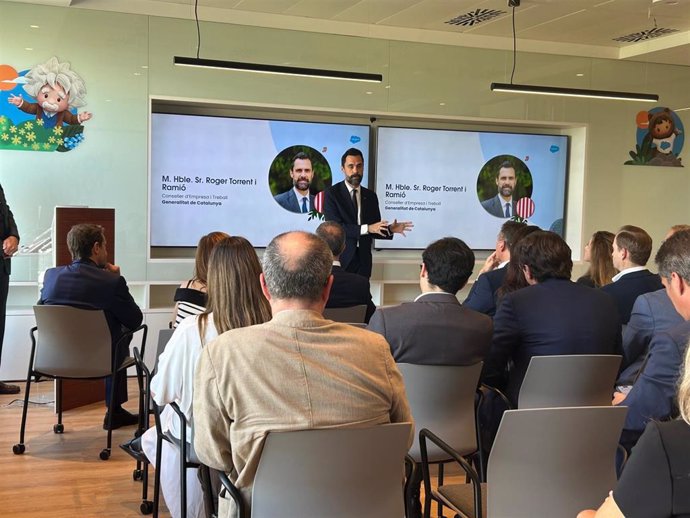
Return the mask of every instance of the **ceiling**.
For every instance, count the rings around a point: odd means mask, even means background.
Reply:
[[[357,36],[496,49],[512,49],[512,18],[508,0],[199,0],[198,14],[201,20]],[[523,51],[629,60],[690,66],[690,0],[523,0],[515,12],[518,51]],[[14,2],[145,14],[183,18],[194,18],[194,0],[9,0]]]

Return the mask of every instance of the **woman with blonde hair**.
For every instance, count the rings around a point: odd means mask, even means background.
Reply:
[[[611,283],[613,277],[617,273],[612,260],[613,243],[615,236],[613,233],[606,231],[597,231],[593,235],[585,247],[583,260],[590,263],[587,273],[578,279],[577,282],[592,287],[597,288]]]
[[[244,237],[228,237],[219,241],[211,252],[208,267],[208,303],[204,312],[196,316],[183,320],[176,329],[159,359],[158,370],[151,383],[151,393],[159,407],[175,401],[187,418],[187,449],[193,453],[192,401],[193,379],[196,364],[203,347],[219,335],[229,330],[261,323],[271,319],[270,307],[261,290],[259,279],[262,270],[255,251],[251,244]],[[161,464],[161,485],[166,503],[173,518],[180,516],[179,451],[164,440]],[[202,491],[195,470],[189,469],[187,473],[187,517],[200,518],[205,517]],[[179,419],[172,409],[166,407],[161,414],[162,431],[180,438]],[[151,428],[145,433],[142,440],[142,448],[152,462],[155,458],[155,429]]]
[[[174,297],[175,305],[171,327],[177,327],[182,320],[188,316],[200,314],[205,310],[207,302],[207,280],[208,264],[211,252],[218,242],[231,236],[221,231],[215,231],[203,236],[198,243],[195,258],[195,266],[192,279],[182,283],[175,293]]]

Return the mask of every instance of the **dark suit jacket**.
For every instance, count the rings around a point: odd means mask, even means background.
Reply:
[[[642,432],[649,420],[664,420],[677,415],[676,400],[677,384],[690,334],[690,322],[683,322],[668,331],[655,334],[649,345],[649,354],[643,370],[627,396],[621,404],[628,407],[628,411],[623,432],[625,446],[629,447]]]
[[[368,278],[371,274],[372,262],[371,246],[373,238],[380,239],[392,239],[392,235],[387,237],[369,234],[361,235],[361,227],[357,222],[357,218],[347,186],[341,181],[328,189],[325,193],[324,207],[325,219],[329,221],[335,221],[343,225],[346,235],[346,247],[340,258],[341,265],[346,269],[354,256],[359,244],[360,273]],[[380,214],[377,195],[372,191],[360,185],[361,211],[361,224],[366,225],[378,222],[382,219]]]
[[[301,204],[301,200],[298,201],[294,189],[290,189],[290,190],[279,194],[274,197],[275,201],[283,208],[292,212],[298,213],[302,213]],[[309,206],[308,211],[314,211],[314,195],[310,194],[309,197]]]
[[[502,284],[507,270],[505,266],[482,274],[476,279],[472,287],[468,296],[463,304],[467,307],[488,315],[493,316],[496,311],[496,293]]]
[[[341,266],[333,265],[332,272],[334,279],[329,298],[326,304],[326,308],[339,308],[355,306],[365,304],[367,308],[364,322],[368,322],[376,309],[371,296],[369,279],[363,276],[353,273],[345,271]]]
[[[494,331],[491,349],[485,361],[482,378],[487,384],[505,390],[511,402],[516,403],[524,376],[532,356],[575,354],[616,354],[620,353],[621,327],[614,301],[609,296],[601,292],[564,279],[549,279],[508,294],[501,300],[494,318]],[[506,368],[511,360],[514,365],[506,376]]]
[[[11,210],[6,200],[2,186],[0,186],[0,243],[10,236],[14,236],[19,240],[19,233]],[[3,257],[3,260],[0,260],[0,274],[10,275],[11,271],[11,259]],[[5,301],[8,293],[0,294]]]
[[[505,212],[505,202],[501,199],[499,193],[497,195],[491,198],[481,202],[483,208],[492,215],[496,217],[502,218],[506,219]],[[515,215],[516,200],[513,200],[511,204],[511,217]]]
[[[125,278],[100,268],[90,260],[77,260],[69,265],[49,269],[45,273],[43,286],[39,303],[50,305],[66,305],[89,309],[100,309],[104,311],[113,339],[113,345],[123,333],[122,328],[133,329],[139,326],[143,319],[142,312],[130,294]]]
[[[611,295],[614,299],[617,305],[622,324],[627,324],[635,301],[639,295],[664,288],[658,275],[646,270],[632,272],[625,275],[616,281],[600,288],[603,291]]]
[[[415,302],[404,303],[397,306],[376,309],[367,329],[383,335],[390,344],[392,354],[396,362],[427,365],[471,365],[483,360],[490,346],[492,331],[492,323],[490,318],[460,305],[455,295],[444,293],[428,293]]]
[[[624,328],[622,337],[623,359],[621,371],[617,384],[622,385],[632,385],[642,365],[647,354],[650,342],[653,336],[659,332],[668,330],[683,322],[683,318],[675,309],[665,290],[662,289],[640,295],[633,306],[629,322]]]

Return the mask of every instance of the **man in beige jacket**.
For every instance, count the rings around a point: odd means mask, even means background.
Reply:
[[[263,273],[260,277],[262,289],[272,308],[273,319],[267,323],[226,332],[204,348],[198,363],[194,383],[194,444],[199,460],[211,467],[226,472],[242,493],[248,506],[251,500],[251,489],[266,434],[270,431],[342,427],[359,427],[395,422],[413,422],[402,379],[391,355],[389,345],[382,336],[356,327],[323,319],[322,312],[330,292],[332,256],[327,244],[315,235],[303,232],[291,232],[275,237],[263,255]],[[233,516],[234,504],[221,493],[218,518]]]

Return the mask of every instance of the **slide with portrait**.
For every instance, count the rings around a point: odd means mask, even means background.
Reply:
[[[150,245],[158,247],[195,247],[201,235],[218,230],[245,237],[258,247],[266,246],[275,235],[290,230],[314,230],[321,221],[315,216],[315,210],[322,210],[323,191],[343,178],[340,165],[341,156],[346,149],[357,146],[365,157],[365,183],[369,144],[369,125],[334,124],[153,113],[151,123],[150,210]]]
[[[447,236],[460,237],[473,249],[493,249],[499,228],[508,219],[515,219],[563,234],[568,150],[568,138],[564,136],[379,127],[377,141],[376,191],[379,198],[382,217],[390,222],[411,220],[416,227],[405,237],[397,237],[391,241],[376,241],[378,248],[424,249],[431,241]]]

